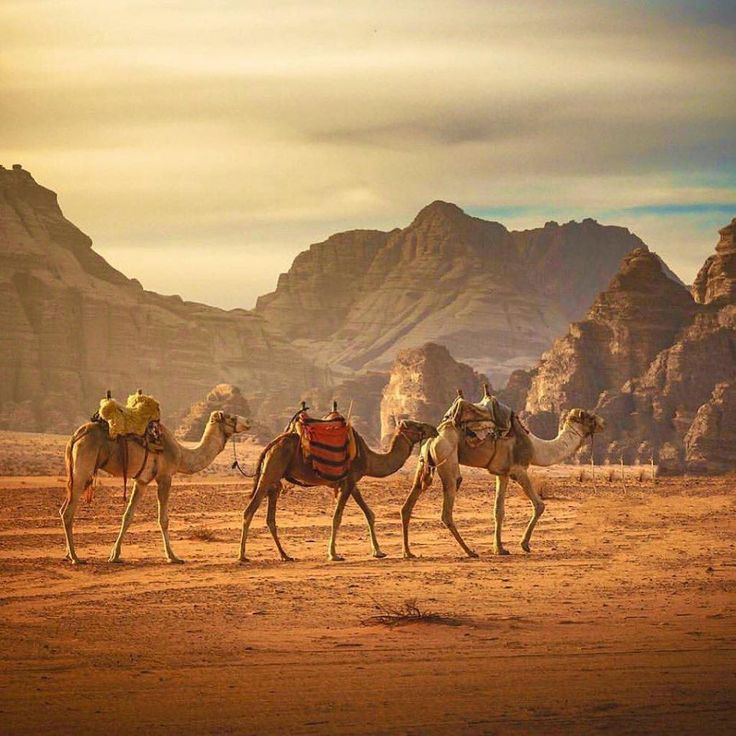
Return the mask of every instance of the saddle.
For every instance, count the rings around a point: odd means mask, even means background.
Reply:
[[[160,407],[158,401],[152,397],[144,395],[140,389],[137,393],[129,396],[125,406],[112,399],[109,390],[105,399],[101,399],[98,411],[91,417],[91,421],[106,428],[109,438],[117,443],[121,452],[123,467],[123,499],[127,501],[127,482],[129,477],[135,480],[139,478],[146,466],[150,454],[159,455],[164,451],[163,436],[160,421]],[[129,475],[128,446],[129,439],[144,448],[144,457],[139,469],[133,475]]]
[[[457,398],[444,417],[444,421],[449,421],[462,431],[466,442],[471,447],[476,447],[489,438],[495,441],[508,437],[512,430],[514,413],[512,409],[499,401],[496,397],[486,394],[478,404],[465,401],[461,395]]]
[[[344,417],[335,409],[321,419],[310,417],[305,407],[295,415],[288,430],[299,434],[301,448],[304,459],[319,477],[329,481],[339,481],[346,477],[357,454],[357,446],[352,428]]]

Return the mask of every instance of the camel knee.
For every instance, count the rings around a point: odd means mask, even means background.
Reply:
[[[534,504],[535,514],[537,517],[541,517],[541,516],[544,512],[546,507],[544,502],[540,500]]]

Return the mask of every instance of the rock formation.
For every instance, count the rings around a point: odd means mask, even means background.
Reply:
[[[467,398],[479,400],[482,394],[482,385],[488,379],[467,365],[454,360],[445,346],[432,343],[427,343],[418,348],[404,350],[399,353],[392,367],[388,384],[384,389],[380,407],[381,433],[383,441],[394,432],[397,422],[405,417],[437,425],[455,397],[457,389],[461,389]]]
[[[280,328],[287,337],[299,340],[337,370],[388,369],[398,351],[431,341],[445,345],[454,356],[500,381],[515,368],[529,367],[573,319],[577,318],[611,277],[623,255],[644,244],[624,228],[600,225],[592,220],[564,224],[548,223],[543,228],[511,233],[503,225],[467,215],[456,205],[437,201],[425,207],[408,227],[387,232],[355,231],[337,235],[299,255],[289,272],[281,276],[275,292],[259,299],[255,311]]]
[[[732,471],[736,466],[736,381],[728,383],[724,382],[716,385],[709,400],[700,407],[684,439],[686,467],[692,472],[713,473]]]
[[[731,223],[719,231],[720,239],[716,247],[716,253],[708,258],[695,279],[692,289],[693,295],[697,302],[705,304],[716,302],[732,303],[736,302],[736,217]]]
[[[575,405],[592,408],[607,420],[607,430],[596,452],[599,461],[647,462],[653,458],[664,472],[719,472],[727,468],[730,455],[726,448],[733,434],[728,413],[733,397],[732,388],[736,380],[736,291],[733,287],[733,223],[722,230],[716,254],[707,260],[693,287],[694,300],[686,289],[667,276],[655,254],[637,250],[627,256],[607,289],[598,298],[583,321],[572,324],[567,335],[556,341],[529,378],[529,384],[524,415],[533,430],[554,434],[560,414]]]
[[[208,393],[204,400],[197,402],[191,406],[177,427],[176,434],[180,439],[190,441],[198,441],[201,437],[212,412],[221,411],[249,418],[251,411],[247,401],[238,387],[224,383],[216,386]]]
[[[224,380],[241,386],[245,393],[260,392],[259,406],[273,397],[296,400],[304,386],[322,383],[322,375],[261,316],[244,310],[226,311],[145,291],[137,281],[125,278],[92,249],[90,239],[63,216],[53,192],[37,184],[29,173],[20,168],[0,169],[0,428],[67,432],[91,414],[108,387],[121,397],[141,386],[161,401],[165,419],[180,413],[216,383]]]

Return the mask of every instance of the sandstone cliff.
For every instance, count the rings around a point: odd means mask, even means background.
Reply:
[[[456,205],[437,201],[425,207],[408,227],[387,232],[357,231],[336,235],[299,256],[288,273],[281,276],[276,291],[259,299],[255,311],[280,328],[288,338],[298,339],[337,370],[387,369],[399,351],[431,340],[445,345],[455,357],[498,379],[505,378],[513,369],[530,366],[573,319],[578,318],[613,274],[623,255],[644,243],[623,228],[598,225],[593,219],[561,225],[549,222],[542,228],[520,232],[509,232],[503,225],[467,215]]]
[[[92,250],[90,239],[64,217],[53,192],[37,184],[29,173],[20,168],[0,169],[0,428],[67,432],[91,414],[107,387],[120,397],[141,386],[161,400],[165,418],[179,414],[217,382],[229,382],[259,396],[259,405],[268,404],[269,398],[286,393],[298,397],[304,385],[320,384],[322,377],[263,317],[244,310],[226,311],[145,291],[137,281],[126,278]]]
[[[417,348],[404,350],[399,353],[392,367],[388,384],[384,388],[380,408],[382,441],[392,435],[399,420],[406,418],[437,425],[456,396],[456,392],[459,387],[468,399],[479,400],[482,394],[482,386],[487,380],[486,376],[478,373],[469,366],[455,361],[445,346],[430,343]]]
[[[727,415],[736,378],[736,300],[732,277],[733,223],[722,231],[716,254],[707,261],[693,287],[694,300],[686,289],[666,276],[658,259],[651,253],[636,250],[624,259],[620,270],[581,322],[574,323],[565,337],[558,339],[531,376],[525,409],[532,430],[550,435],[555,431],[560,413],[574,406],[593,408],[607,420],[608,429],[597,446],[597,459],[604,461],[647,462],[653,457],[663,472],[720,472],[728,466],[729,453],[725,450],[732,432]]]

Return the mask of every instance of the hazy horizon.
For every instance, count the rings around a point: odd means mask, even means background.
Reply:
[[[191,0],[166,6],[134,1],[101,7],[90,1],[56,2],[9,0],[0,7],[4,35],[0,63],[0,86],[5,102],[0,128],[3,164],[21,163],[42,185],[57,191],[64,214],[93,239],[95,249],[126,275],[140,279],[145,288],[227,308],[252,306],[257,296],[271,290],[298,252],[340,230],[405,226],[423,206],[436,199],[451,200],[467,212],[518,230],[587,217],[630,228],[688,284],[713,249],[719,228],[736,216],[736,63],[736,13],[731,4],[643,1],[555,4],[526,0],[507,6],[474,2],[270,3]]]

